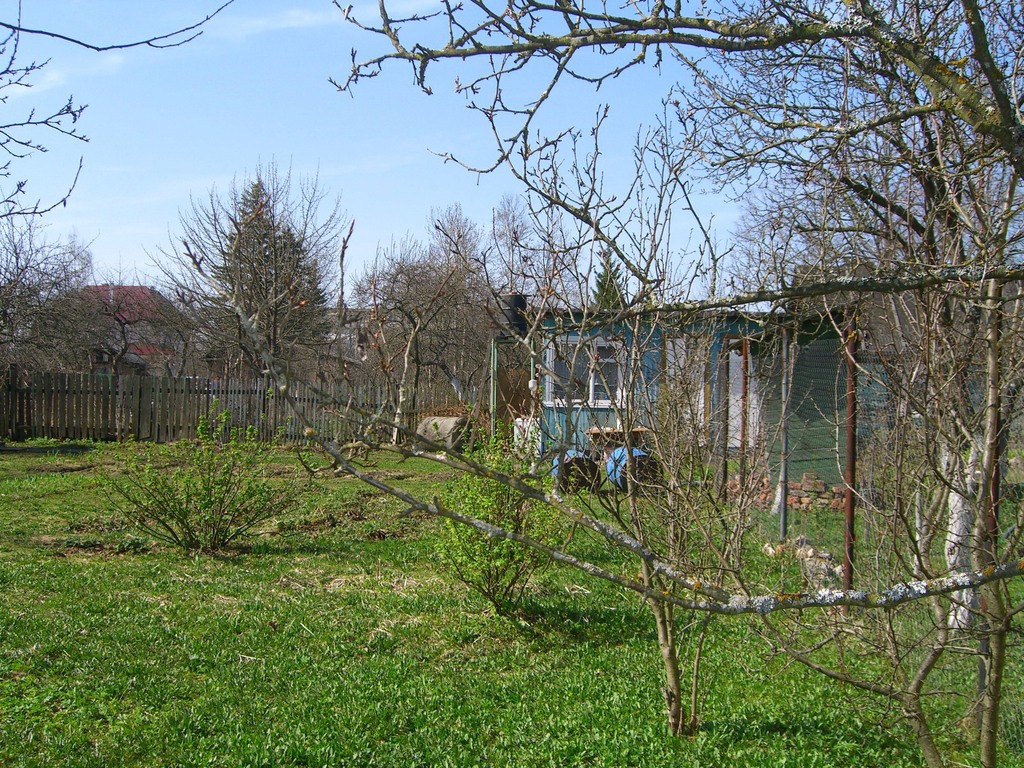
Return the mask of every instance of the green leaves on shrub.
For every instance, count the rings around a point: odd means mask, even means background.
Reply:
[[[538,551],[505,539],[489,537],[476,529],[447,520],[440,547],[443,561],[454,576],[488,600],[500,615],[511,615],[519,608],[525,588],[534,573],[548,565],[549,557]],[[556,509],[530,498],[498,481],[466,472],[447,486],[441,498],[443,504],[453,511],[472,516],[518,534],[523,534],[549,546],[560,542],[565,531],[565,522]],[[487,468],[512,476],[522,476],[527,466],[502,440],[497,439],[472,455],[474,459]]]
[[[270,483],[266,470],[272,456],[271,448],[257,441],[254,430],[226,429],[227,412],[211,422],[201,418],[197,439],[180,441],[167,446],[145,444],[128,453],[123,463],[123,472],[110,481],[122,512],[144,532],[156,539],[189,550],[219,550],[234,542],[259,524],[282,513],[294,502],[294,490]]]

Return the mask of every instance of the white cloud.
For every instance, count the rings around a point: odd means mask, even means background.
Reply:
[[[216,23],[212,23],[208,29],[210,35],[232,39],[242,39],[261,34],[286,30],[317,28],[342,24],[344,19],[340,11],[332,7],[326,10],[314,11],[295,8],[264,16],[237,17],[228,15],[220,17]]]
[[[35,94],[57,88],[64,87],[68,79],[66,71],[49,64],[44,68],[33,78],[29,78],[27,82],[32,86],[28,88],[18,88],[10,91],[9,95],[15,97]]]
[[[85,73],[100,76],[107,76],[116,74],[120,72],[125,64],[127,58],[122,52],[105,52],[93,58],[94,66],[86,68]]]
[[[83,79],[93,77],[110,77],[120,73],[127,59],[121,52],[108,52],[100,54],[89,54],[76,59],[73,65],[59,66],[52,61],[48,63],[26,80],[31,87],[11,89],[6,95],[14,98],[38,94],[55,89],[70,89],[69,82],[81,83]]]
[[[442,5],[436,0],[392,0],[388,4],[389,15],[396,18],[410,17],[414,15],[425,15],[443,10]],[[355,3],[354,11],[359,14],[358,18],[362,21],[373,23],[374,19],[379,19],[379,8],[377,2]]]

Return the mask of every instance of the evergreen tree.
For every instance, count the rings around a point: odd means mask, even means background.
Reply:
[[[227,240],[222,260],[212,271],[220,283],[231,286],[244,310],[254,318],[268,348],[275,357],[287,357],[289,351],[323,342],[329,330],[328,301],[323,285],[324,277],[318,260],[307,250],[301,237],[286,219],[263,180],[259,177],[247,187],[238,201],[234,217],[238,228]],[[237,329],[237,318],[232,318],[233,324]]]
[[[210,375],[259,375],[265,367],[249,336],[243,330],[236,308],[251,319],[262,339],[261,344],[277,359],[287,361],[296,375],[313,376],[332,368],[330,361],[334,280],[349,221],[335,205],[324,213],[320,209],[326,195],[313,178],[293,185],[289,174],[279,175],[274,165],[262,168],[223,197],[212,191],[204,201],[193,201],[191,212],[181,217],[183,250],[170,255],[180,268],[168,271],[175,293],[191,311],[197,345]]]
[[[614,261],[610,252],[604,250],[601,255],[601,262],[595,280],[595,284],[593,292],[593,305],[596,309],[612,311],[621,309],[625,306],[626,300],[624,281],[620,264]]]

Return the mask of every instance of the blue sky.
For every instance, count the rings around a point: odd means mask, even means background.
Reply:
[[[69,203],[46,218],[52,238],[74,233],[90,247],[98,273],[126,282],[157,273],[152,263],[178,229],[179,212],[214,188],[225,192],[232,181],[271,161],[299,176],[318,174],[322,185],[341,198],[341,206],[357,222],[350,259],[357,264],[371,259],[379,247],[410,233],[424,237],[431,211],[458,202],[472,219],[485,226],[502,195],[519,192],[517,184],[505,171],[479,178],[431,153],[450,151],[482,164],[491,158],[492,145],[486,126],[449,88],[456,70],[438,72],[429,98],[413,85],[408,69],[396,66],[358,88],[354,98],[337,92],[327,77],[345,79],[353,46],[369,52],[376,43],[347,22],[329,0],[238,0],[205,27],[203,35],[183,47],[159,50],[145,48],[99,53],[32,36],[22,37],[20,61],[50,59],[31,90],[10,100],[6,109],[57,104],[71,95],[88,106],[80,125],[88,144],[52,137],[44,140],[50,151],[21,162],[13,174],[29,180],[28,194],[45,202],[60,196],[82,157],[83,170]],[[23,7],[23,26],[55,31],[101,45],[145,38],[194,23],[220,4],[215,0],[48,0]],[[615,85],[634,102],[616,107],[635,121],[636,100],[653,113],[670,82],[647,71],[634,80]],[[593,118],[591,101],[566,97],[554,117],[570,125]],[[370,22],[377,4],[361,3],[353,11]],[[617,140],[628,162],[630,122]],[[15,3],[3,2],[6,19]]]

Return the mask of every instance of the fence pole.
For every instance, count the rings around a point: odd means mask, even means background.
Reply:
[[[490,418],[490,436],[494,438],[497,428],[497,412],[498,390],[497,380],[498,362],[498,340],[496,336],[491,339],[490,348],[490,385],[489,396]]]
[[[844,507],[845,524],[843,576],[844,590],[851,590],[853,585],[853,574],[855,531],[855,496],[857,453],[856,433],[857,425],[857,365],[856,361],[857,349],[857,328],[855,315],[851,315],[848,325],[846,337],[846,450]]]
[[[788,479],[789,457],[789,423],[790,369],[790,341],[788,325],[782,327],[782,365],[780,430],[781,428],[781,449],[779,487],[780,493],[779,504],[780,534],[780,542],[786,542],[788,535],[788,505],[789,483]]]
[[[739,453],[739,475],[741,487],[745,487],[747,470],[747,452],[749,408],[749,381],[750,349],[749,340],[745,335],[740,342],[741,360],[740,444]]]
[[[12,440],[18,440],[18,410],[20,374],[17,364],[11,364],[8,369],[6,379],[4,383],[4,398],[5,404],[3,416],[6,420],[6,424],[0,425],[0,439],[8,437]]]

